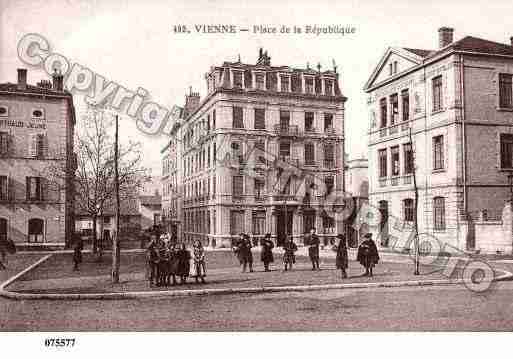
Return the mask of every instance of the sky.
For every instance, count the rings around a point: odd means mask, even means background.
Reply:
[[[337,63],[342,93],[348,98],[345,117],[346,151],[351,159],[367,154],[367,134],[369,118],[363,86],[388,47],[401,46],[415,48],[436,49],[438,42],[437,28],[444,26],[454,27],[456,40],[471,35],[508,44],[513,32],[507,17],[499,14],[513,14],[513,1],[424,1],[418,3],[404,0],[386,1],[279,1],[275,0],[245,1],[221,1],[105,0],[101,1],[57,0],[0,0],[0,82],[16,82],[16,68],[28,67],[28,82],[34,84],[47,76],[40,68],[24,65],[17,56],[17,42],[27,33],[41,33],[49,42],[52,50],[131,90],[141,87],[148,90],[151,100],[169,108],[176,104],[181,106],[190,86],[203,97],[206,92],[204,76],[211,66],[220,65],[224,61],[236,61],[239,55],[244,63],[256,62],[259,46],[268,51],[273,65],[288,65],[294,67],[306,67],[307,61],[313,66],[320,62],[323,70],[331,69],[333,60]],[[350,35],[330,34],[316,36],[311,34],[258,34],[248,33],[226,34],[174,34],[173,27],[182,24],[192,28],[198,24],[227,24],[250,29],[255,25],[276,26],[338,25],[356,27],[355,33]],[[149,136],[139,131],[131,118],[123,118],[120,125],[122,140],[132,139],[143,143],[144,163],[156,176],[161,173],[160,151],[166,143],[165,135]],[[75,96],[79,124],[84,101],[81,96]]]

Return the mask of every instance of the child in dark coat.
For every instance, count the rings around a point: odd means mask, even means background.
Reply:
[[[270,270],[268,265],[274,261],[272,250],[274,248],[274,244],[271,239],[271,234],[267,233],[262,240],[261,245],[262,248],[261,253],[261,260],[264,264],[264,268],[266,272]]]
[[[337,253],[336,256],[336,268],[341,270],[342,276],[343,278],[347,278],[347,275],[346,270],[348,267],[348,256],[346,239],[344,235],[342,234],[338,234],[337,237],[339,239],[339,243],[333,247],[333,250]]]
[[[241,238],[235,246],[234,250],[237,256],[242,267],[242,272],[245,272],[248,265],[250,272],[253,272],[253,256],[251,251],[252,245],[249,236],[243,233],[242,232]]]
[[[186,244],[182,243],[181,247],[177,254],[178,258],[178,273],[177,273],[180,278],[180,282],[181,284],[185,284],[188,276],[189,276],[190,272],[190,264],[191,256],[190,252],[186,249]]]
[[[79,235],[75,235],[74,242],[74,246],[73,259],[74,265],[73,269],[74,271],[78,271],[79,270],[79,266],[82,262],[83,256],[82,258],[83,243],[82,239]]]
[[[357,260],[361,265],[365,267],[365,271],[364,276],[373,276],[373,267],[377,264],[379,260],[379,256],[376,244],[372,239],[372,233],[368,233],[364,235],[366,239],[359,245],[357,256]]]
[[[283,245],[284,254],[283,257],[284,267],[284,271],[291,270],[292,270],[293,264],[295,264],[295,253],[298,249],[296,244],[293,242],[291,238],[287,237]]]
[[[147,257],[148,272],[148,276],[150,287],[154,282],[157,283],[158,281],[158,265],[159,261],[158,250],[158,245],[156,237],[152,234],[150,242],[147,247],[146,253]]]
[[[200,240],[195,240],[193,247],[193,253],[195,272],[195,279],[197,284],[201,278],[201,283],[205,283],[206,269],[205,252],[202,244]]]

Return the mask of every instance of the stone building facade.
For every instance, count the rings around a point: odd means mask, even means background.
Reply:
[[[182,188],[181,184],[182,178],[180,177],[181,169],[180,153],[181,149],[179,138],[179,124],[170,131],[170,139],[166,146],[161,150],[162,164],[162,175],[161,179],[162,187],[162,214],[161,218],[164,229],[174,237],[181,241],[182,205]]]
[[[73,142],[75,115],[72,95],[63,90],[63,79],[61,75],[54,75],[53,84],[49,81],[42,81],[37,86],[27,85],[27,70],[18,68],[18,80],[16,84],[8,83],[0,84],[0,236],[7,236],[20,246],[64,246],[73,228],[73,204],[71,186],[76,161],[73,150]],[[55,177],[51,173],[60,172]]]
[[[320,236],[327,238],[343,230],[342,220],[322,207],[327,193],[344,190],[344,104],[346,100],[339,89],[339,75],[335,70],[321,71],[320,65],[315,69],[298,69],[287,66],[272,66],[268,53],[261,50],[256,64],[245,64],[241,62],[225,62],[220,66],[213,67],[205,76],[208,92],[202,101],[197,93],[190,93],[186,99],[183,122],[171,139],[177,139],[178,154],[176,191],[180,191],[181,208],[179,212],[182,236],[185,241],[200,239],[213,246],[229,245],[234,237],[242,232],[250,234],[256,241],[268,232],[279,245],[286,235],[291,235],[301,244],[304,232],[315,226]],[[164,157],[173,151],[165,150]]]
[[[451,247],[461,250],[476,250],[473,223],[479,216],[480,211],[487,210],[490,216],[499,216],[510,194],[508,178],[513,169],[513,105],[512,100],[513,44],[503,44],[468,36],[453,43],[453,29],[442,27],[439,31],[439,50],[429,50],[402,48],[389,48],[366,84],[365,91],[368,95],[370,129],[369,134],[369,202],[381,215],[374,229],[382,245],[388,245],[392,233],[403,225],[412,223],[414,214],[413,174],[415,169],[419,197],[418,220],[420,233],[431,234]]]

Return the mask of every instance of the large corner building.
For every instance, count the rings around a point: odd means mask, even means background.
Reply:
[[[286,234],[291,235],[300,243],[304,233],[315,227],[320,236],[327,238],[343,230],[343,223],[322,208],[326,193],[344,190],[344,104],[346,100],[339,89],[339,75],[335,69],[321,72],[321,67],[301,69],[284,66],[273,66],[267,52],[261,50],[256,64],[247,64],[240,62],[225,62],[220,66],[214,66],[205,76],[208,94],[202,100],[197,92],[187,95],[181,125],[174,127],[169,144],[162,152],[163,164],[163,213],[172,231],[176,231],[181,240],[189,242],[197,238],[213,246],[227,245],[236,234],[244,231],[256,239],[269,232],[279,244]]]

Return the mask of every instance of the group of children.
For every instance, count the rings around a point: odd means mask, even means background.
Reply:
[[[253,256],[251,251],[252,243],[248,234],[241,233],[239,239],[233,243],[233,247],[232,249],[236,255],[242,267],[242,272],[245,272],[248,267],[250,272],[253,272]],[[267,233],[261,241],[261,260],[264,265],[264,269],[266,272],[270,271],[269,264],[274,262],[274,256],[272,250],[274,248],[274,244],[271,238],[271,234]],[[284,270],[286,271],[292,269],[293,264],[295,264],[295,253],[298,248],[291,238],[286,238],[283,244],[283,248],[284,252],[283,256]]]
[[[166,237],[161,238],[153,235],[151,240],[147,248],[147,255],[150,285],[162,286],[177,285],[177,276],[181,284],[185,284],[190,274],[190,267],[191,253],[186,247],[184,243],[180,244]],[[196,283],[200,282],[205,283],[206,270],[205,255],[203,246],[200,240],[195,240],[193,247],[193,253],[192,257],[194,265],[194,275]]]
[[[365,272],[364,276],[373,276],[373,267],[379,262],[379,256],[376,245],[372,239],[372,234],[367,233],[364,240],[358,248],[357,260],[365,268]],[[253,272],[253,256],[251,251],[252,243],[249,235],[241,232],[239,240],[235,241],[232,248],[238,259],[242,267],[244,273],[249,265],[249,272]],[[347,278],[348,259],[347,242],[343,233],[336,236],[339,244],[333,245],[332,250],[336,252],[336,267],[341,270],[341,274],[343,278]],[[319,238],[316,234],[315,228],[312,228],[309,234],[305,235],[305,244],[308,248],[308,252],[312,265],[312,270],[320,270],[319,261],[319,250],[320,242]],[[284,241],[282,246],[283,250],[283,257],[284,271],[292,270],[293,266],[296,261],[295,252],[299,249],[293,241],[291,237],[287,236]],[[270,271],[269,266],[274,260],[273,252],[274,244],[271,239],[271,234],[267,233],[261,241],[261,261],[263,262],[265,272]]]

